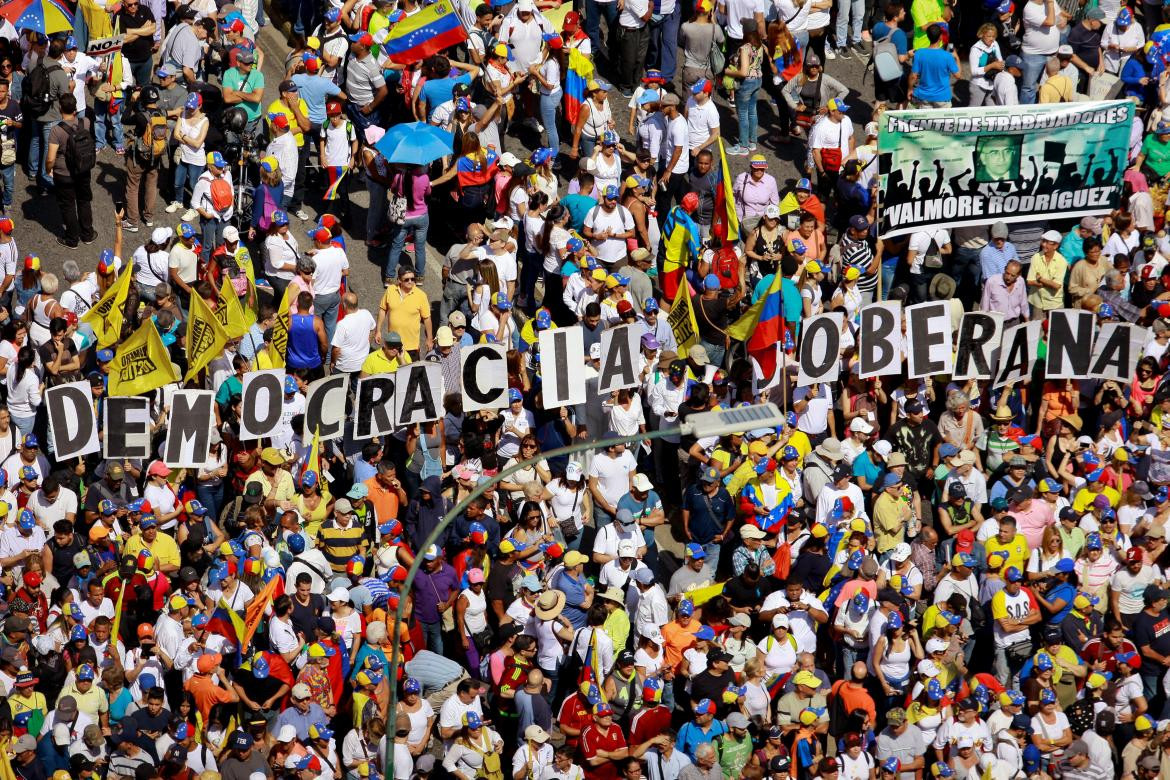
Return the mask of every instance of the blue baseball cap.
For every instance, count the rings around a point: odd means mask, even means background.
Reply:
[[[619,188],[615,185],[610,184],[604,189],[604,199],[615,200],[619,197]]]
[[[207,164],[220,168],[227,168],[227,161],[219,151],[214,151],[207,154]]]
[[[688,599],[682,599],[679,604],[677,610],[678,614],[688,617],[694,614],[694,603]]]
[[[112,349],[105,348],[103,349],[99,349],[96,354],[96,359],[100,362],[109,362],[113,360],[116,355]]]
[[[332,23],[338,21],[340,17],[340,9],[336,8],[329,8],[324,15],[325,20]]]
[[[584,242],[579,238],[575,236],[571,236],[566,244],[570,252],[580,252],[584,247]]]
[[[180,224],[179,229],[179,234],[182,239],[190,239],[196,237],[196,232],[192,225],[185,222]]]
[[[297,392],[299,388],[298,382],[294,376],[286,375],[284,382],[284,392],[287,394],[292,394]]]
[[[65,41],[65,49],[66,51],[78,49],[78,45],[76,37],[73,35],[68,35]]]
[[[537,329],[546,329],[552,327],[552,321],[550,312],[546,309],[542,309],[538,311],[535,320]]]
[[[705,641],[709,641],[714,640],[715,636],[714,630],[709,626],[704,625],[694,635],[696,640]]]
[[[28,434],[23,437],[21,446],[24,448],[33,449],[39,449],[39,438],[34,434]]]
[[[659,304],[655,298],[652,297],[645,300],[643,306],[643,312],[656,312],[660,310]]]
[[[88,635],[86,629],[80,625],[74,625],[70,632],[70,641],[83,641],[87,639]]]
[[[509,403],[519,402],[523,402],[523,396],[519,389],[515,388],[509,388],[508,393],[508,397]]]
[[[697,543],[691,542],[686,545],[685,556],[697,560],[701,560],[706,558],[706,553],[704,547]]]
[[[1008,582],[1019,582],[1023,580],[1023,575],[1018,567],[1012,566],[1007,569],[1004,576]]]
[[[799,191],[802,190],[812,192],[812,187],[811,182],[809,178],[802,178],[797,181],[794,189]]]
[[[18,518],[18,524],[21,529],[26,530],[32,530],[36,525],[36,520],[32,513],[28,509],[22,510]]]
[[[287,212],[277,209],[271,215],[270,220],[272,224],[281,225],[289,225],[289,218]]]
[[[417,694],[421,692],[421,682],[417,679],[408,677],[404,682],[403,687],[404,694]]]
[[[713,274],[707,274],[704,278],[704,288],[708,290],[715,290],[720,288],[720,281],[717,275]]]

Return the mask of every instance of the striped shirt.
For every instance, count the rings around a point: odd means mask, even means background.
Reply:
[[[344,527],[340,526],[336,519],[331,518],[322,524],[319,531],[319,545],[332,570],[337,573],[344,573],[348,562],[361,551],[361,546],[363,542],[364,528],[356,523],[351,523]]]

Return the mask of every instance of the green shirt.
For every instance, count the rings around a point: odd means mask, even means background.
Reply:
[[[245,92],[251,92],[257,89],[263,89],[265,85],[263,74],[258,68],[254,67],[245,79],[239,68],[229,68],[224,74],[221,86]],[[249,122],[259,120],[261,113],[261,101],[245,101],[236,104],[244,108]]]
[[[746,736],[741,740],[736,740],[730,732],[719,736],[714,741],[718,758],[718,762],[724,777],[729,780],[738,780],[742,775],[742,771],[750,759],[753,745],[751,738]]]
[[[1156,134],[1151,134],[1144,139],[1140,152],[1145,158],[1145,165],[1155,172],[1160,178],[1170,174],[1170,140],[1162,142]]]

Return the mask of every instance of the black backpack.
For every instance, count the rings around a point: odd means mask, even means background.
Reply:
[[[96,149],[94,137],[84,123],[84,119],[79,117],[75,126],[64,125],[67,138],[64,148],[64,157],[66,166],[72,178],[77,178],[87,174],[94,169],[96,162]]]
[[[50,90],[50,74],[55,70],[60,70],[61,66],[56,63],[47,64],[43,58],[30,72],[24,80],[22,88],[22,100],[25,110],[36,118],[40,118],[52,108],[54,100]]]

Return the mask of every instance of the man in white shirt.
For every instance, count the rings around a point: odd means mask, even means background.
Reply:
[[[332,236],[328,228],[320,227],[312,234],[315,250],[313,257],[315,268],[313,273],[314,313],[321,317],[326,331],[326,341],[331,344],[336,326],[340,301],[340,287],[349,270],[349,262],[344,251],[338,246],[332,243]]]
[[[635,630],[639,637],[655,639],[661,646],[661,627],[670,620],[670,612],[665,593],[661,585],[656,582],[653,574],[648,567],[635,571],[634,578],[639,594],[638,603],[634,612],[635,618]]]
[[[1021,52],[1023,63],[1020,104],[1034,104],[1037,98],[1037,86],[1049,57],[1056,54],[1060,41],[1063,24],[1060,24],[1060,9],[1055,0],[1029,0],[1024,6],[1022,15],[1023,33]]]
[[[665,136],[660,147],[659,162],[659,172],[665,183],[665,187],[659,189],[657,200],[657,210],[659,214],[667,214],[672,206],[681,200],[687,189],[687,175],[690,165],[690,157],[687,151],[689,134],[687,120],[680,111],[680,98],[676,95],[668,93],[662,97],[661,108],[666,127]]]
[[[626,207],[619,204],[619,188],[615,185],[608,185],[605,190],[602,202],[586,214],[584,235],[597,247],[597,256],[604,264],[612,266],[625,258],[627,253],[626,239],[634,237],[634,221],[631,213]]]
[[[360,307],[357,293],[348,290],[343,299],[346,316],[337,323],[331,342],[331,358],[334,372],[351,374],[351,392],[355,391],[353,385],[370,350],[370,345],[376,331],[376,322],[370,312]]]
[[[227,203],[224,209],[216,209],[212,194],[212,186],[215,181],[221,179],[225,181],[229,189],[233,187],[231,174],[226,160],[219,151],[207,153],[207,170],[199,177],[194,186],[190,203],[199,213],[202,232],[202,242],[201,257],[205,262],[209,259],[211,251],[222,244],[223,229],[227,226],[234,214],[234,203]]]
[[[711,99],[714,84],[708,79],[701,79],[692,86],[692,96],[688,101],[686,108],[686,118],[688,134],[688,150],[692,158],[705,149],[713,146],[720,135],[720,121],[717,108]]]
[[[623,443],[607,448],[592,459],[587,475],[588,483],[594,502],[594,515],[595,527],[599,529],[603,526],[614,521],[617,505],[622,496],[630,493],[637,466],[636,460]],[[614,439],[618,438],[615,432],[607,431],[603,439]]]

